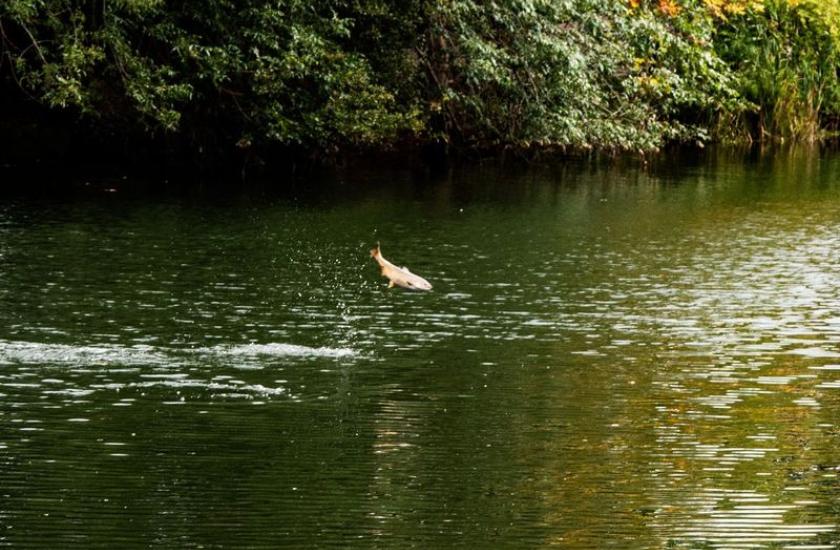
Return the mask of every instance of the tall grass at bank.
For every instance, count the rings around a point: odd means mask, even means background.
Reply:
[[[766,0],[728,17],[724,14],[715,39],[717,51],[736,76],[738,90],[747,105],[742,112],[726,113],[716,131],[724,138],[731,141],[794,141],[813,142],[836,132],[840,115],[840,12],[840,2],[833,0]]]

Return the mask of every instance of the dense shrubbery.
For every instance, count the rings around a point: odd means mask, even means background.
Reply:
[[[174,3],[150,0],[76,2],[69,0],[12,0],[0,6],[0,18],[4,26],[4,74],[37,99],[54,108],[75,109],[84,117],[117,118],[127,124],[141,124],[150,131],[185,132],[200,140],[202,133],[223,133],[231,142],[246,146],[255,140],[324,147],[336,144],[388,143],[402,130],[420,131],[416,108],[397,103],[393,91],[382,82],[365,55],[347,46],[353,42],[354,21],[334,10],[336,2],[299,0],[279,2],[218,0],[213,2],[190,0]]]
[[[725,65],[701,45],[710,43],[711,23],[699,10],[683,10],[669,17],[658,11],[598,0],[551,2],[453,0],[438,4],[431,17],[430,39],[423,55],[434,85],[430,87],[434,106],[439,107],[445,120],[443,138],[454,137],[471,145],[562,146],[632,149],[653,149],[665,140],[702,138],[705,134],[701,119],[713,115],[735,99],[731,76]]]
[[[652,150],[669,141],[705,141],[719,136],[730,139],[812,139],[835,125],[840,109],[840,0],[634,0],[607,2],[596,0],[310,0],[184,0],[173,4],[157,0],[6,0],[0,4],[1,90],[4,96],[75,114],[99,127],[141,129],[150,135],[166,134],[197,146],[216,142],[223,149],[260,147],[275,144],[321,151],[435,142],[458,148],[592,148],[616,150]]]

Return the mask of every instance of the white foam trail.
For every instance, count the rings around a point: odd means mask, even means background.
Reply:
[[[171,358],[158,350],[148,346],[125,346],[102,344],[104,345],[81,346],[0,340],[0,364],[21,363],[25,364],[80,365],[121,365],[132,364],[157,365],[169,362]]]
[[[197,348],[195,352],[209,355],[226,356],[245,356],[249,357],[264,356],[285,357],[289,356],[298,357],[324,357],[335,358],[355,356],[357,351],[348,348],[312,347],[297,345],[277,343],[269,344],[253,344],[230,346],[217,346],[206,348]]]
[[[284,395],[288,393],[286,389],[281,387],[274,388],[265,386],[261,384],[227,384],[215,382],[207,382],[195,380],[184,380],[165,379],[161,380],[151,380],[139,382],[119,383],[93,384],[89,387],[96,389],[115,390],[120,390],[128,388],[151,388],[156,387],[179,388],[193,388],[241,394],[245,393],[249,394],[266,395]]]
[[[230,346],[222,345],[184,350],[175,348],[166,349],[142,345],[126,346],[106,344],[81,346],[0,340],[0,364],[41,364],[67,366],[117,365],[174,366],[193,362],[197,359],[212,357],[231,359],[240,358],[289,357],[342,358],[358,355],[355,350],[348,348],[314,347],[280,343],[236,345]]]

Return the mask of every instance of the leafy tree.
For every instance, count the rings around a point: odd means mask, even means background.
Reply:
[[[5,73],[28,93],[53,108],[74,109],[85,116],[97,118],[116,117],[128,124],[139,123],[152,132],[166,131],[194,135],[204,132],[223,132],[229,141],[246,147],[254,141],[327,147],[343,144],[363,145],[393,141],[399,132],[417,129],[417,111],[410,105],[397,105],[394,94],[379,81],[365,56],[345,46],[352,41],[353,20],[340,13],[341,2],[291,0],[274,2],[218,0],[209,3],[192,0],[171,4],[156,0],[129,0],[74,2],[67,0],[9,0],[0,7]]]
[[[588,0],[502,0],[491,3],[468,0],[449,0],[437,3],[431,14],[430,34],[422,57],[430,75],[434,93],[431,108],[442,113],[444,138],[452,137],[470,145],[561,146],[619,149],[654,149],[668,139],[705,139],[704,125],[694,123],[733,105],[732,77],[724,64],[710,51],[712,26],[708,15],[700,9],[665,12],[657,7]]]
[[[0,89],[6,97],[24,97],[54,111],[74,114],[101,131],[118,128],[221,151],[275,145],[325,152],[436,141],[454,148],[655,150],[666,142],[748,137],[815,138],[836,124],[840,110],[840,0],[494,0],[200,0],[6,0],[0,4]]]

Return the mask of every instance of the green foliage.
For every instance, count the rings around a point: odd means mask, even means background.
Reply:
[[[689,123],[699,112],[705,116],[729,105],[734,98],[728,68],[702,44],[710,44],[711,22],[700,9],[669,18],[651,8],[632,9],[622,3],[593,0],[504,0],[488,3],[471,0],[449,0],[435,4],[425,58],[437,94],[432,105],[440,110],[445,121],[443,136],[454,136],[472,145],[510,145],[521,147],[544,145],[622,149],[654,149],[668,139],[704,139],[703,125]]]
[[[101,127],[135,129],[194,144],[215,143],[226,150],[275,144],[321,151],[435,141],[457,148],[500,149],[556,148],[626,150],[654,150],[669,141],[705,141],[718,136],[816,137],[840,118],[840,0],[634,0],[605,2],[598,0],[255,0],[87,0],[5,0],[0,6],[0,87],[17,88],[50,109],[72,112]]]
[[[815,140],[830,126],[834,125],[840,114],[840,45],[840,4],[837,0],[813,1],[769,0],[728,19],[716,36],[718,52],[733,68],[738,77],[738,86],[741,93],[753,106],[748,117],[733,117],[739,124],[733,126],[741,136],[755,135],[758,139]]]
[[[417,131],[417,108],[409,104],[397,104],[393,92],[381,84],[366,57],[348,48],[353,21],[337,12],[342,2],[311,2],[300,0],[277,2],[219,0],[212,3],[190,0],[169,5],[159,0],[128,0],[79,4],[68,0],[11,0],[0,8],[5,59],[12,61],[9,73],[26,91],[54,108],[75,108],[88,117],[117,117],[129,124],[138,121],[148,130],[188,133],[223,133],[231,145],[274,142],[329,148],[342,144],[364,145],[392,142],[401,131]]]

